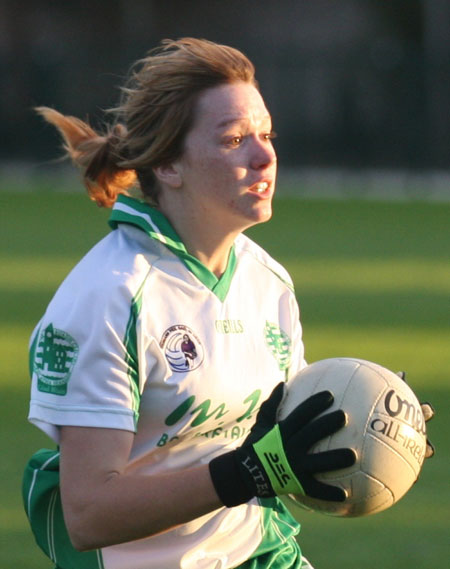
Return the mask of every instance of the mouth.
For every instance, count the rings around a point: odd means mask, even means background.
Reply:
[[[271,196],[271,186],[269,182],[265,181],[261,181],[251,187],[250,190],[253,193],[263,198],[267,198]]]
[[[267,182],[260,182],[256,187],[256,192],[259,193],[263,193],[268,189],[269,185]]]

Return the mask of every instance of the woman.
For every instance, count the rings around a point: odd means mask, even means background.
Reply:
[[[112,206],[111,233],[96,245],[65,279],[32,336],[31,355],[33,381],[29,419],[58,443],[61,452],[41,451],[29,462],[24,485],[25,506],[38,542],[60,569],[99,567],[125,569],[309,567],[294,538],[300,529],[276,496],[298,491],[332,500],[345,500],[342,490],[316,482],[313,473],[352,465],[356,457],[350,449],[306,456],[313,443],[344,426],[346,418],[342,410],[317,417],[332,404],[332,395],[325,391],[305,401],[283,423],[276,424],[276,410],[282,399],[284,383],[305,365],[298,309],[288,273],[241,232],[271,217],[276,171],[271,120],[254,78],[254,67],[240,51],[203,40],[189,38],[165,42],[136,65],[109,133],[102,136],[77,119],[40,107],[39,112],[62,133],[68,154],[81,169],[90,195],[99,205]]]

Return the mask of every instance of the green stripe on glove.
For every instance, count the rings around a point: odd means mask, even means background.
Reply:
[[[284,450],[279,426],[277,423],[274,428],[265,436],[254,444],[253,447],[267,474],[274,492],[278,495],[290,493],[297,494],[305,494],[304,490],[291,468]]]

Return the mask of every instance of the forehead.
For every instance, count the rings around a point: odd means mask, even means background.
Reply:
[[[241,82],[221,85],[207,90],[201,94],[197,102],[193,128],[205,126],[209,128],[223,129],[232,124],[242,122],[252,123],[256,126],[262,123],[270,122],[271,118],[263,99],[257,88],[248,83]]]

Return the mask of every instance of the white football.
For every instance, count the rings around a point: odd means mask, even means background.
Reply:
[[[348,417],[347,425],[331,436],[319,441],[310,452],[349,447],[357,452],[357,462],[351,467],[317,475],[318,480],[343,488],[348,495],[344,503],[329,502],[300,495],[289,495],[300,506],[329,515],[351,517],[370,515],[390,507],[406,494],[417,479],[424,461],[426,446],[426,433],[424,417],[418,400],[408,385],[394,373],[378,364],[355,358],[332,358],[313,363],[305,368],[288,382],[286,396],[280,408],[279,419],[285,419],[295,407],[314,393],[328,389],[334,394],[334,403],[326,412],[343,409]]]

